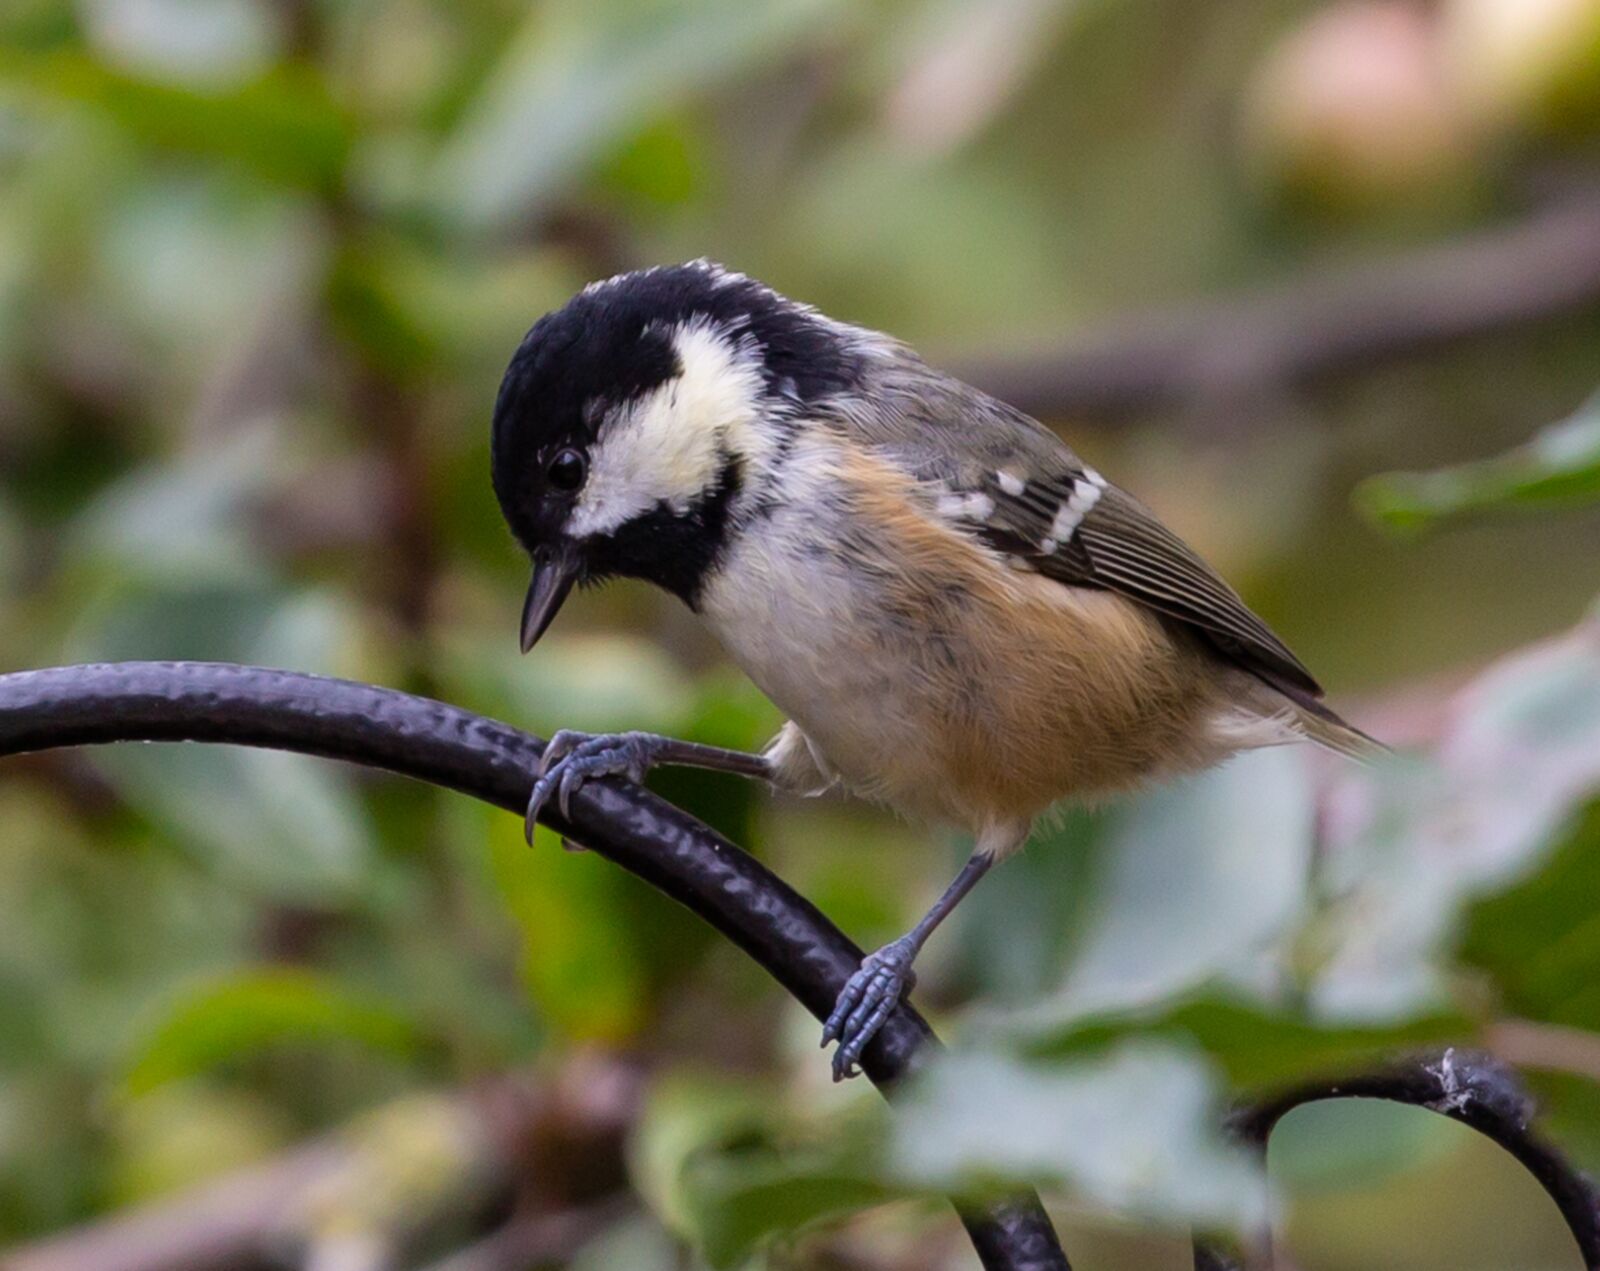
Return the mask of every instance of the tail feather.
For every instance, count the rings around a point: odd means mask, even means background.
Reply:
[[[1389,746],[1350,724],[1333,711],[1317,702],[1314,710],[1298,702],[1296,725],[1305,737],[1331,751],[1360,762],[1368,763],[1393,752]]]
[[[1331,751],[1360,762],[1367,763],[1393,752],[1389,746],[1350,724],[1317,697],[1292,685],[1273,684],[1295,707],[1295,728],[1306,738]]]
[[[1263,673],[1257,668],[1256,675],[1290,702],[1295,710],[1291,727],[1302,736],[1333,752],[1363,763],[1371,762],[1393,752],[1389,746],[1347,722],[1315,694],[1279,676]]]

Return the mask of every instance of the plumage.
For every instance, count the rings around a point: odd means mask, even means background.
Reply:
[[[994,861],[1023,844],[1034,817],[1062,798],[1093,799],[1215,763],[1240,750],[1304,739],[1353,755],[1376,746],[1327,707],[1310,672],[1222,578],[1131,495],[1082,462],[1057,436],[1029,417],[928,365],[893,338],[831,319],[743,276],[700,261],[598,282],[534,326],[513,358],[495,408],[493,484],[509,523],[536,563],[523,621],[526,644],[542,633],[573,582],[632,575],[666,587],[698,612],[732,657],[790,719],[761,757],[635,734],[553,740],[530,799],[529,818],[591,776],[639,775],[653,762],[689,763],[752,775],[804,794],[837,785],[910,816],[962,825],[976,837],[974,858],[911,934],[868,957],[823,1030],[840,1041],[834,1074],[845,1075],[910,980],[911,961],[925,938]]]
[[[927,482],[956,509],[958,501],[976,495],[994,504],[982,518],[955,509],[952,519],[1017,564],[1066,585],[1115,591],[1192,626],[1229,659],[1268,678],[1274,688],[1287,684],[1316,700],[1323,691],[1309,671],[1221,577],[1136,499],[1086,466],[1057,436],[1032,419],[960,381],[926,367],[909,350],[901,349],[897,361],[911,364],[875,368],[881,387],[831,414],[837,425]],[[949,432],[958,420],[978,464],[957,451]],[[1057,519],[1075,498],[1089,505],[1065,527]],[[908,374],[926,382],[912,393],[903,384]],[[1091,502],[1082,497],[1084,486],[1098,491]]]

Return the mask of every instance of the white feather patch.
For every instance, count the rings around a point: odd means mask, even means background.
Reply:
[[[1011,497],[1019,497],[1024,493],[1026,486],[1024,479],[1010,472],[1003,470],[997,470],[996,478],[1001,489],[1005,494]]]
[[[1105,479],[1092,469],[1085,469],[1084,473],[1074,483],[1072,492],[1066,502],[1061,505],[1052,523],[1048,540],[1055,540],[1049,551],[1055,550],[1055,545],[1069,540],[1099,500],[1106,484]]]
[[[940,515],[953,520],[988,521],[995,509],[994,499],[981,492],[971,492],[963,494],[948,494],[940,497],[937,505]]]
[[[590,451],[589,478],[565,528],[575,537],[609,533],[661,503],[682,512],[715,484],[726,454],[735,454],[757,471],[764,467],[775,439],[757,424],[763,390],[758,349],[703,321],[682,325],[671,333],[682,373],[607,419]]]

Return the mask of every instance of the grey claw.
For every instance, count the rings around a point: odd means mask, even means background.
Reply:
[[[551,789],[551,781],[547,775],[540,775],[532,790],[525,816],[525,837],[530,846],[533,842],[537,819],[539,814],[548,800]]]
[[[564,819],[571,820],[570,803],[572,795],[581,787],[587,775],[578,762],[569,762],[563,768],[560,774],[557,798],[559,808]]]
[[[864,1050],[914,984],[915,977],[911,967],[917,950],[902,939],[868,956],[843,989],[823,1028],[823,1046],[836,1039],[839,1044],[832,1061],[834,1081],[841,1081],[855,1074],[857,1064]]]
[[[587,734],[571,730],[560,730],[552,736],[541,757],[525,820],[525,833],[531,845],[537,817],[554,793],[562,819],[571,819],[570,799],[589,778],[624,774],[636,783],[642,784],[650,766],[649,738],[639,734]]]
[[[571,752],[590,739],[590,735],[570,730],[563,729],[557,731],[546,746],[541,757],[538,772],[539,777],[545,776]]]

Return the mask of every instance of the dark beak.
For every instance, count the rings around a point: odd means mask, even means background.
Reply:
[[[523,609],[521,621],[521,649],[525,655],[542,636],[558,612],[576,580],[579,568],[575,553],[569,549],[541,547],[534,552],[534,570]]]

